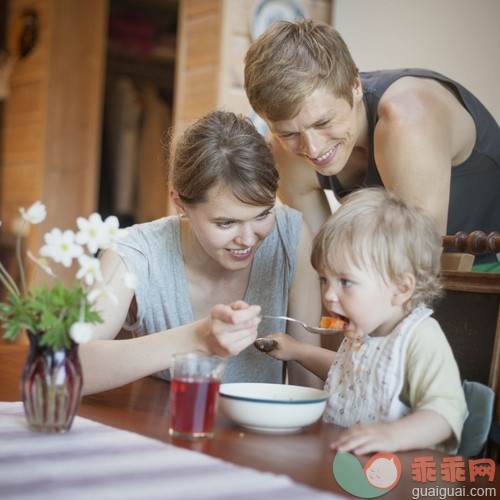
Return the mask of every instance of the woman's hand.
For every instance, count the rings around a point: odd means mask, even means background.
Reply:
[[[240,300],[228,305],[217,305],[212,308],[206,322],[207,326],[203,336],[202,341],[206,346],[210,353],[223,356],[233,356],[238,354],[244,349],[253,343],[257,337],[258,333],[258,326],[261,320],[260,313],[262,308],[257,305],[249,305]]]

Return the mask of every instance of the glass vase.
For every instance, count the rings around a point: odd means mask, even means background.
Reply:
[[[30,429],[34,431],[50,433],[64,433],[70,429],[80,401],[83,381],[81,367],[78,355],[78,344],[72,342],[71,347],[67,349],[54,350],[49,347],[40,345],[41,335],[29,334],[30,348],[23,370],[21,383],[22,389],[22,397],[25,415]]]

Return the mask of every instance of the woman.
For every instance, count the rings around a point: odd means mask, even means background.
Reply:
[[[215,111],[198,120],[182,135],[172,155],[170,196],[179,214],[132,227],[115,251],[108,250],[101,256],[101,266],[110,294],[118,298],[118,306],[107,297],[99,298],[98,307],[104,322],[95,327],[94,341],[80,347],[85,380],[84,393],[103,391],[154,373],[167,378],[172,353],[196,350],[229,357],[224,381],[282,382],[283,363],[260,353],[252,345],[256,337],[279,331],[291,333],[295,339],[318,345],[319,340],[302,329],[279,320],[261,320],[261,314],[293,315],[316,324],[322,314],[318,279],[309,261],[310,235],[299,213],[287,207],[275,205],[279,177],[272,155],[264,140],[248,119],[228,112]],[[297,364],[288,365],[289,382],[317,386],[316,380]],[[134,291],[123,286],[123,279],[129,271],[136,275],[138,284]],[[113,340],[122,328],[132,331],[134,338],[118,341]]]

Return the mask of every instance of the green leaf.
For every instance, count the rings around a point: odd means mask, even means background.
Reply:
[[[52,286],[33,287],[24,298],[14,293],[8,293],[6,301],[0,304],[0,323],[5,329],[4,338],[14,341],[23,330],[42,336],[40,343],[55,350],[70,347],[72,341],[69,336],[70,327],[77,321],[82,321],[93,324],[102,322],[101,316],[92,309],[92,304],[88,303],[85,291],[82,285],[76,281],[71,287],[66,287],[63,283],[59,282]]]

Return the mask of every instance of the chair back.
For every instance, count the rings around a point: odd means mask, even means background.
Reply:
[[[441,279],[444,290],[444,296],[435,306],[434,316],[439,322],[450,344],[456,359],[462,380],[469,380],[478,382],[491,388],[496,396],[494,406],[494,425],[500,424],[500,273],[487,273],[446,271],[442,270]],[[488,445],[488,456],[495,458],[500,455],[500,443],[493,443],[491,439]]]
[[[458,252],[465,252],[474,254],[491,253],[495,254],[500,252],[500,232],[492,232],[488,234],[481,231],[473,231],[468,233],[461,231],[452,236],[448,235],[444,236],[442,246],[445,248],[451,248]]]
[[[493,254],[499,254],[500,250],[500,232],[495,232],[487,233],[480,231],[473,231],[469,233],[461,231],[453,235],[447,235],[442,237],[442,245],[444,249],[441,260],[441,267],[443,270],[462,271],[471,271],[473,266],[476,255],[488,253]]]
[[[463,385],[464,392],[468,410],[468,415],[464,423],[460,445],[457,454],[466,457],[477,457],[483,455],[492,425],[495,395],[494,391],[486,385],[472,381],[464,380]]]

